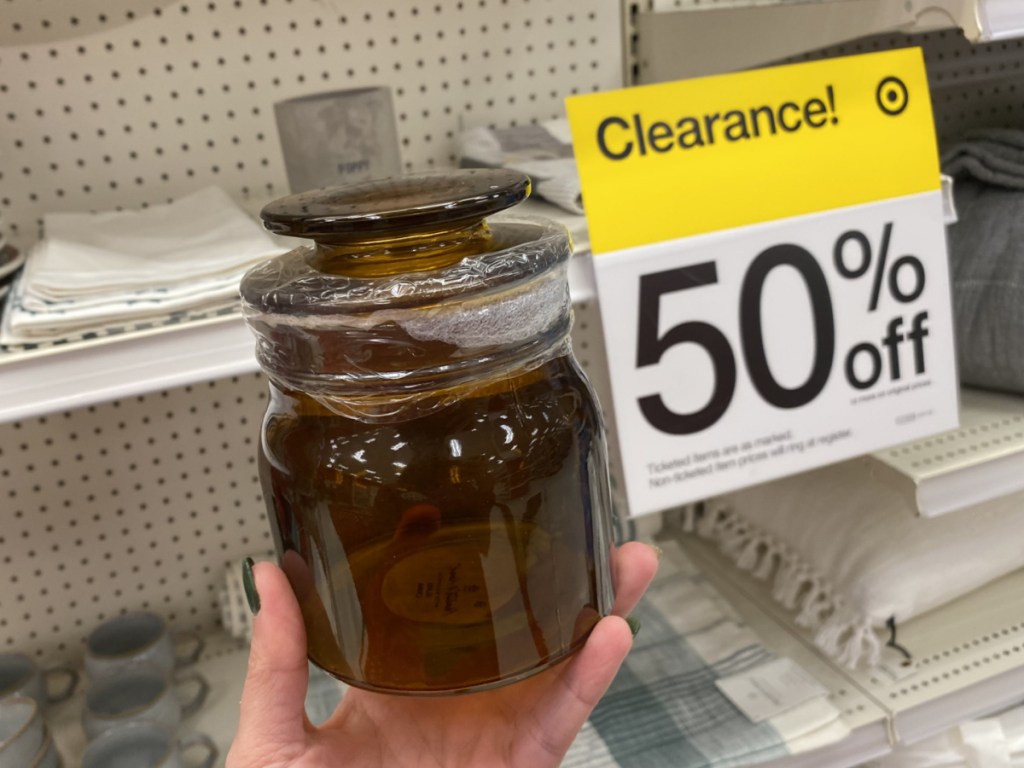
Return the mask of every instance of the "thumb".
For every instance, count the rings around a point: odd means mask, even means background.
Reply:
[[[600,700],[612,683],[632,646],[633,630],[626,620],[616,616],[608,616],[598,622],[583,647],[570,659],[557,668],[557,674],[543,696],[532,704],[526,723],[531,739],[523,740],[519,746],[522,765],[549,765],[553,756],[560,761]]]
[[[305,747],[306,723],[304,704],[308,683],[306,635],[297,599],[284,572],[273,563],[265,562],[254,565],[247,561],[250,571],[247,588],[254,617],[248,668],[240,705],[240,723],[228,765],[237,768],[266,765],[270,759],[277,761],[299,755]]]

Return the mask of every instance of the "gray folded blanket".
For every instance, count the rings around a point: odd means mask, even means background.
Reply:
[[[942,154],[942,171],[954,178],[954,194],[959,222],[947,229],[960,380],[962,384],[1024,394],[1024,129],[985,129],[969,133]]]
[[[1024,189],[1024,131],[1016,129],[991,128],[973,131],[944,152],[941,159],[943,172],[957,179],[974,179],[985,183],[1012,189]]]

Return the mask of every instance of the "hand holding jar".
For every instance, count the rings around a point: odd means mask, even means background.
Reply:
[[[628,654],[637,626],[622,619],[633,610],[657,569],[657,554],[645,544],[633,542],[619,546],[612,556],[616,596],[612,614],[598,621],[582,649],[564,662],[521,681],[469,695],[437,697],[388,695],[350,687],[333,716],[317,729],[305,718],[304,703],[308,674],[304,628],[298,604],[284,573],[271,563],[259,563],[250,572],[250,603],[256,612],[248,672],[240,708],[240,725],[226,763],[227,768],[333,768],[338,765],[374,768],[556,768]]]
[[[260,472],[280,565],[265,563],[247,570],[255,617],[249,670],[230,768],[373,766],[556,766],[632,646],[627,616],[653,576],[657,558],[642,543],[613,548],[604,426],[594,393],[572,353],[569,337],[572,318],[566,271],[572,248],[566,230],[550,221],[496,214],[529,195],[529,178],[505,169],[405,176],[301,193],[269,204],[261,214],[269,230],[314,241],[248,272],[241,286],[243,306],[271,392],[261,434]],[[333,717],[316,729],[304,718],[308,659],[351,686]]]

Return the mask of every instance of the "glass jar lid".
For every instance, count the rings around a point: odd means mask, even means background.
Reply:
[[[524,173],[503,169],[472,169],[453,172],[428,172],[312,190],[279,199],[264,207],[260,214],[268,230],[282,235],[342,242],[384,237],[400,237],[405,233],[440,228],[453,228],[479,220],[519,203],[530,194],[530,180]]]
[[[544,359],[568,337],[571,316],[566,269],[573,245],[564,227],[549,220],[506,213],[486,218],[525,198],[531,189],[528,176],[503,170],[468,170],[414,175],[302,193],[268,205],[262,214],[270,229],[283,234],[308,237],[314,241],[250,269],[239,287],[246,321],[257,337],[257,355],[264,370],[301,391],[311,392],[410,391],[474,377],[503,366]]]

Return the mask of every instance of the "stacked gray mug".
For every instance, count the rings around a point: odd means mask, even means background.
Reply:
[[[66,667],[42,667],[26,654],[10,653],[0,655],[0,768],[61,768],[62,761],[45,718],[47,706],[69,698],[74,691],[78,677],[73,669]]]
[[[181,754],[187,750],[203,754],[198,760],[199,768],[209,768],[217,758],[218,748],[206,734],[177,735],[181,721],[200,709],[209,691],[208,682],[197,672],[176,671],[195,663],[202,650],[202,639],[189,633],[172,633],[162,618],[150,612],[134,612],[121,615],[100,624],[86,640],[85,670],[89,680],[82,715],[82,724],[89,742],[83,755],[82,768],[108,768],[116,766],[175,768],[185,763]]]

